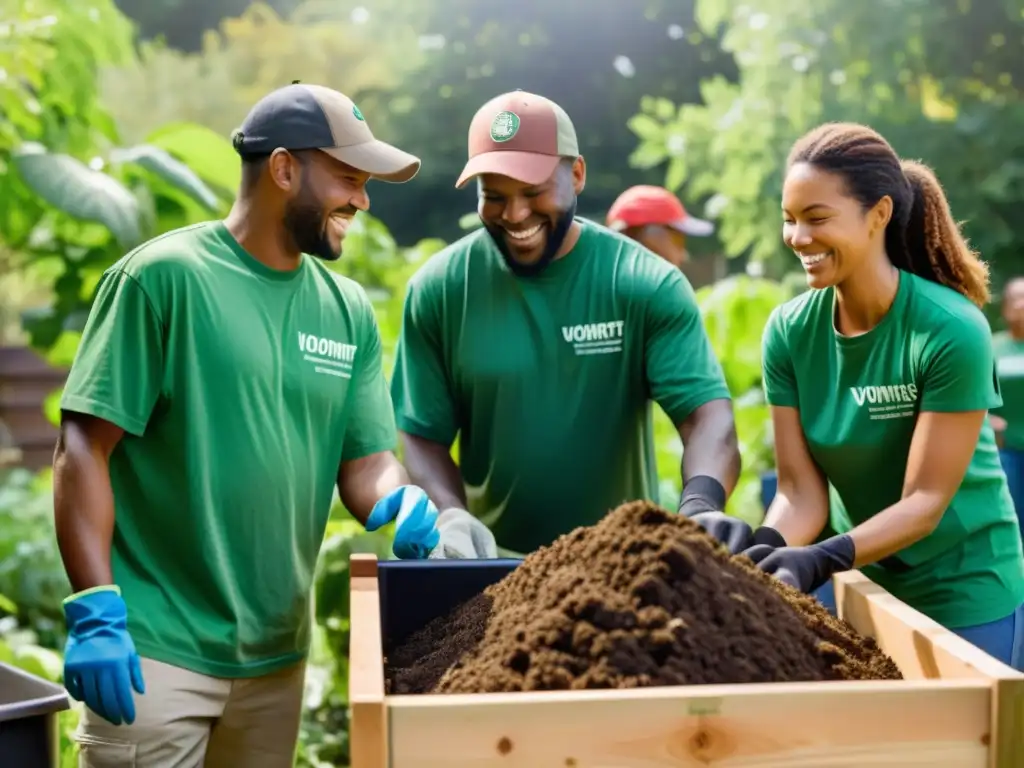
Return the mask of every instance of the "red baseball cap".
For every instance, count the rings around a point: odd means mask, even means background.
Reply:
[[[647,185],[638,185],[625,190],[615,201],[607,213],[607,225],[614,230],[620,231],[632,227],[651,225],[659,225],[673,228],[685,234],[696,236],[706,236],[714,233],[714,226],[712,222],[689,215],[678,198],[668,190],[662,187]]]
[[[526,184],[535,185],[543,183],[552,175],[561,159],[579,157],[579,151],[575,129],[566,112],[548,98],[518,90],[494,97],[478,110],[471,123],[468,138],[468,161],[456,183],[456,187],[461,187],[474,176],[485,174],[495,174],[509,177]]]

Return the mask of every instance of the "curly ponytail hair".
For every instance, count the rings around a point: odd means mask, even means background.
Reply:
[[[886,194],[893,200],[893,213],[885,232],[885,245],[889,258],[896,267],[954,289],[982,308],[990,299],[988,266],[968,244],[952,216],[945,194],[936,176],[926,165],[913,161],[901,161],[889,143],[875,131],[865,126],[852,123],[827,123],[809,132],[794,145],[787,162],[787,169],[797,163],[806,163],[842,177],[850,194],[868,211]]]

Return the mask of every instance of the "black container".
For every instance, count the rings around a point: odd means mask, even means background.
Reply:
[[[70,709],[70,701],[64,688],[14,667],[0,663],[0,767],[5,768],[54,768],[59,765],[59,737],[58,716],[61,711]]]
[[[446,614],[462,603],[476,596],[489,586],[499,581],[521,563],[521,559],[438,560],[383,560],[378,563],[378,581],[381,609],[381,624],[383,649],[385,654],[436,618]]]

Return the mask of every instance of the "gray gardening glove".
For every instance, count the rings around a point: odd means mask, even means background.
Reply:
[[[448,508],[440,513],[436,522],[436,527],[440,535],[439,542],[428,556],[432,559],[474,559],[497,558],[496,540],[488,527],[466,510],[455,508]]]

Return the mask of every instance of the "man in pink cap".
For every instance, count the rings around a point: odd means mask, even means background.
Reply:
[[[750,528],[721,512],[737,478],[739,457],[729,390],[705,332],[692,288],[682,273],[620,233],[575,216],[577,197],[585,187],[586,169],[571,120],[562,108],[541,96],[517,90],[494,98],[477,111],[469,130],[469,159],[456,185],[476,179],[481,227],[436,254],[409,280],[391,390],[408,474],[443,510],[468,510],[493,531],[500,553],[529,553],[579,526],[593,524],[616,505],[635,499],[661,500],[649,413],[655,400],[677,426],[686,450],[681,510],[735,548],[749,541]],[[450,455],[455,437],[459,437],[459,464]]]
[[[575,222],[576,197],[584,188],[586,171],[585,164],[579,152],[574,126],[562,108],[550,100],[520,91],[493,100],[476,114],[469,130],[469,159],[455,186],[462,187],[473,178],[480,179],[480,215],[511,272],[521,276],[540,274],[552,260],[572,250],[581,229]],[[523,206],[507,212],[501,200],[532,200],[532,215]],[[527,188],[547,194],[523,194]]]
[[[606,220],[609,227],[636,241],[678,268],[688,261],[689,255],[686,248],[687,236],[708,236],[714,232],[714,226],[711,222],[690,215],[685,209],[678,197],[665,188],[651,185],[638,185],[627,189],[615,200],[608,212]]]

